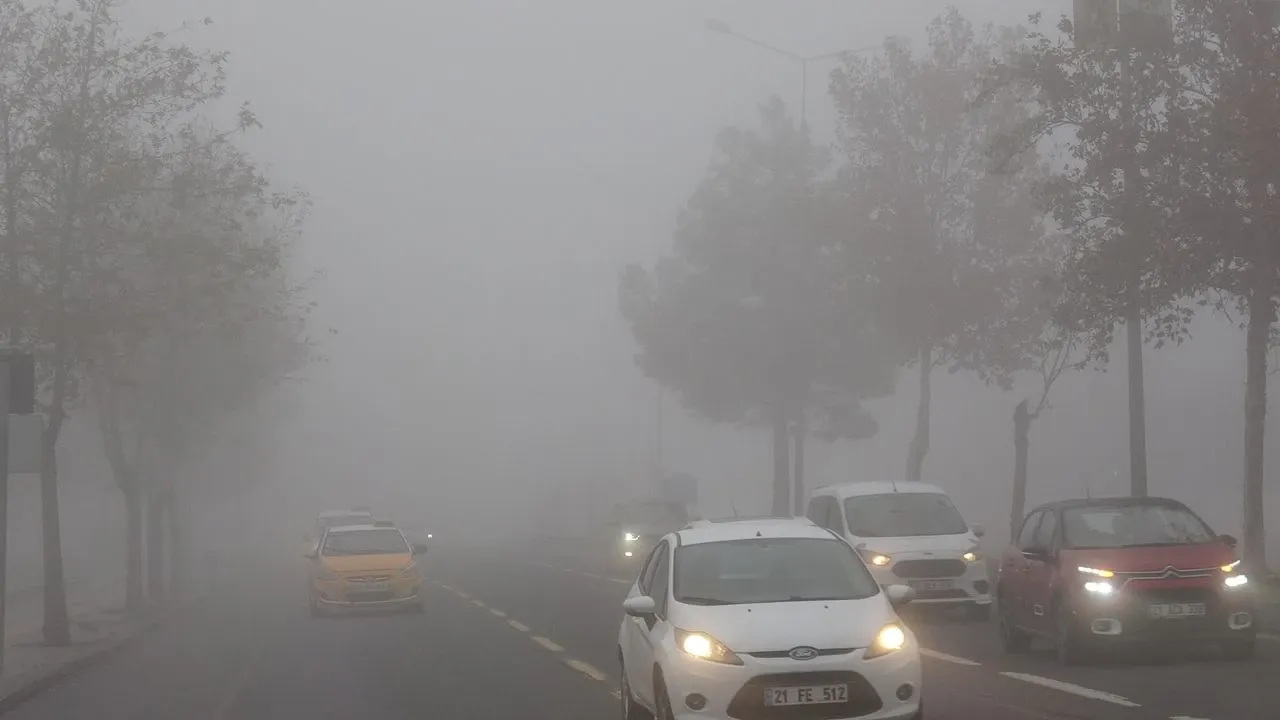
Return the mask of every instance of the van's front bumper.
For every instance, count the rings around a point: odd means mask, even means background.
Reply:
[[[990,580],[986,561],[980,556],[974,561],[966,561],[960,553],[950,556],[911,554],[904,554],[892,556],[889,565],[879,566],[868,563],[873,576],[882,587],[893,585],[906,585],[912,587],[916,594],[911,605],[990,605],[992,601]]]

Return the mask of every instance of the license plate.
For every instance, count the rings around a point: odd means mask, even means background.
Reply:
[[[940,580],[917,580],[909,581],[909,586],[918,591],[937,591],[950,590],[954,588],[954,580],[938,579]]]
[[[389,589],[389,582],[374,582],[372,583],[352,583],[349,587],[349,591],[354,592],[383,592]]]
[[[829,685],[788,687],[766,688],[764,692],[764,703],[767,707],[844,703],[848,701],[848,688],[846,684]]]
[[[1171,603],[1169,604],[1151,604],[1148,609],[1150,617],[1162,619],[1169,618],[1200,617],[1206,615],[1206,603]]]

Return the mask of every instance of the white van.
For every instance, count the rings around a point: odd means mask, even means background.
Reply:
[[[991,604],[990,584],[986,562],[980,553],[978,540],[983,534],[981,527],[968,525],[945,492],[938,487],[921,483],[858,482],[818,488],[814,491],[808,505],[807,515],[810,520],[839,534],[855,547],[882,586],[907,584],[917,592],[913,604],[964,607],[970,618],[981,620],[989,617]]]

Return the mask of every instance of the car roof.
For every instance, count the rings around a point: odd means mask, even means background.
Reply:
[[[339,533],[363,531],[378,530],[400,530],[393,525],[388,526],[371,524],[355,524],[353,525],[336,526],[328,529],[328,533]]]
[[[318,514],[317,519],[324,519],[336,517],[359,515],[357,516],[367,516],[372,517],[372,513],[367,510],[358,510],[353,509],[349,510],[337,510],[325,511]]]
[[[687,528],[711,527],[725,523],[798,523],[813,525],[814,523],[806,517],[800,516],[783,516],[762,515],[758,516],[733,516],[692,520]]]
[[[1102,507],[1147,506],[1155,506],[1182,509],[1188,509],[1184,503],[1173,499],[1161,497],[1141,497],[1124,496],[1120,497],[1086,498],[1067,499],[1043,504],[1032,509],[1028,514],[1041,510],[1053,510],[1073,508]]]
[[[835,536],[830,531],[802,518],[767,518],[769,519],[751,520],[742,519],[736,521],[699,524],[676,532],[680,545],[691,545],[758,538],[790,538],[831,539]]]
[[[863,481],[825,486],[815,489],[813,495],[831,495],[842,498],[899,493],[941,494],[946,495],[945,491],[938,486],[917,482]]]

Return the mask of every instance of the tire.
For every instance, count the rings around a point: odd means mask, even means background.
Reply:
[[[622,720],[653,720],[653,715],[645,708],[636,702],[628,681],[624,663],[619,659],[620,679],[619,687],[620,707]]]
[[[309,610],[311,618],[319,618],[324,617],[324,612],[320,607],[314,596],[311,596],[309,600]]]
[[[965,611],[966,619],[973,622],[986,622],[990,620],[991,616],[991,604],[984,605],[975,603],[966,606]]]
[[[1054,628],[1054,650],[1059,663],[1065,666],[1073,666],[1083,664],[1087,659],[1087,653],[1082,644],[1079,631],[1072,621],[1070,609],[1064,602],[1054,602],[1053,608]]]
[[[1030,649],[1031,641],[1031,636],[1014,625],[1012,618],[1006,610],[1008,603],[1002,599],[997,606],[998,629],[1003,650],[1009,654],[1024,654]]]
[[[1255,640],[1251,638],[1246,640],[1238,640],[1225,643],[1221,646],[1221,650],[1224,660],[1236,662],[1251,660],[1255,654]]]

